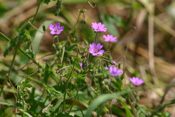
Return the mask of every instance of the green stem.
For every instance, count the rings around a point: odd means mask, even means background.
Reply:
[[[175,99],[171,100],[171,101],[166,103],[162,105],[160,105],[162,106],[156,109],[156,110],[152,112],[151,117],[155,117],[153,116],[162,111],[167,107],[171,105],[175,104]]]
[[[74,100],[72,106],[71,106],[69,111],[68,114],[68,116],[71,111],[73,107],[78,96],[79,89],[78,89]]]
[[[3,36],[6,41],[10,41],[10,39],[5,35],[1,32],[0,31],[0,36],[1,34],[2,38]]]
[[[75,63],[73,63],[73,65],[70,75],[68,76],[68,80],[66,82],[65,90],[64,94],[63,103],[63,108],[62,112],[64,112],[65,108],[65,101],[67,89],[68,83],[70,79],[75,66]],[[77,53],[76,57],[78,57],[78,51],[77,49]]]
[[[95,39],[95,43],[97,43],[97,38],[98,32],[96,32]]]
[[[137,117],[137,113],[134,105],[131,101],[130,97],[129,96],[128,100],[131,107],[132,111],[134,115],[134,117]]]
[[[25,52],[25,51],[20,48],[19,50],[27,57],[33,61],[33,63],[35,63],[39,68],[43,68],[42,67],[38,62],[37,63],[35,59],[30,56],[26,53]]]
[[[46,85],[44,83],[33,78],[29,76],[23,75],[18,75],[24,78],[37,83],[44,86]]]
[[[81,12],[82,11],[80,11],[76,22],[73,28],[71,29],[75,30],[76,25],[77,25],[80,18]]]
[[[71,77],[72,73],[74,69],[75,64],[73,64],[73,67],[69,76],[68,75],[68,79],[66,83],[64,95],[63,102],[63,108],[62,112],[64,112],[65,108],[65,101],[67,89],[68,83]]]
[[[18,49],[16,47],[15,52],[11,63],[10,68],[8,72],[8,76],[7,77],[3,83],[3,85],[2,85],[0,94],[0,96],[3,91],[4,87],[8,80],[9,80],[11,71],[16,57],[17,51]]]
[[[68,42],[70,38],[69,37],[70,37],[70,34],[75,31],[75,28],[78,23],[78,22],[80,18],[81,13],[80,11],[76,22],[72,29],[69,31],[68,37],[69,38],[67,41]]]
[[[19,49],[23,54],[34,62],[37,66],[41,68],[42,66],[38,63],[35,61],[36,60],[31,57],[26,53],[25,52],[25,51],[20,48]],[[0,32],[0,34],[3,38],[4,37],[5,40],[10,41],[10,40],[7,36]]]
[[[18,49],[20,48],[20,43],[21,45],[22,41],[19,41],[16,48],[15,47],[15,51],[12,62],[11,63],[10,68],[8,73],[9,73],[7,77],[3,83],[3,85],[1,89],[0,96],[3,91],[4,87],[8,80],[9,80],[11,71],[16,57]],[[32,22],[33,23],[38,13],[41,3],[40,3],[34,16]],[[0,31],[0,35],[3,37],[5,38],[3,39],[7,39],[5,40],[10,41],[10,39],[2,33]],[[24,51],[20,49],[22,53],[23,53],[28,57],[33,60],[34,60],[33,58],[27,55]],[[35,61],[34,61],[34,63],[38,63]]]
[[[9,72],[9,77],[11,72],[15,59],[17,54],[18,48],[16,48],[15,51],[11,64],[10,67],[8,74]]]
[[[31,20],[32,25],[34,21],[35,20],[38,13],[39,9],[41,5],[41,4],[40,2],[38,6],[35,14],[32,21]]]

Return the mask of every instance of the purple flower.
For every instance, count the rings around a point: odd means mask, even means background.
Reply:
[[[111,62],[113,63],[111,64],[116,65],[116,62],[114,61]]]
[[[83,62],[78,64],[81,66],[79,67],[83,68]],[[88,60],[87,62],[87,67],[88,65]],[[84,68],[85,68],[85,67],[84,66]]]
[[[52,24],[49,25],[49,29],[52,31],[50,32],[53,36],[55,34],[59,34],[64,30],[64,26],[61,26],[60,28],[60,23],[55,23],[54,25]]]
[[[90,43],[89,54],[90,52],[93,56],[102,55],[103,55],[104,52],[105,51],[100,49],[104,46],[99,43],[96,45],[96,43],[92,43],[91,45]]]
[[[84,63],[79,63],[79,64],[82,69],[83,64]]]
[[[120,69],[117,69],[117,67],[110,66],[109,69],[110,71],[110,75],[113,76],[117,76],[122,74],[124,72]]]
[[[144,83],[143,79],[140,79],[136,77],[131,77],[133,78],[129,78],[129,79],[132,83],[133,84],[137,86],[138,86]]]
[[[94,32],[106,32],[107,30],[108,29],[104,27],[106,26],[100,22],[99,23],[93,22],[92,24],[92,28],[96,31]]]
[[[108,70],[110,68],[106,67],[105,66],[105,70]]]
[[[117,37],[113,37],[113,35],[106,34],[108,35],[103,35],[103,38],[105,38],[105,41],[108,42],[117,42],[116,38],[117,40]]]

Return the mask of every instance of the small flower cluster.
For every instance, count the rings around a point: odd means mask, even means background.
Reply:
[[[90,44],[89,53],[90,53],[94,56],[101,55],[103,55],[104,51],[105,50],[101,50],[103,46],[103,45],[100,44],[102,43],[98,43],[97,46],[95,43],[91,43],[93,44]],[[99,32],[106,32],[107,30],[108,29],[104,27],[106,26],[100,22],[99,23],[93,22],[91,27],[93,28],[96,33]],[[117,42],[117,37],[113,37],[113,35],[108,35],[110,34],[106,35],[103,35],[103,39],[104,38],[106,42]]]
[[[102,55],[103,55],[104,51],[102,48],[103,48],[103,45],[101,43],[95,44],[97,43],[92,43],[91,45],[90,43],[89,54],[90,52],[93,56]],[[64,30],[64,26],[60,26],[60,23],[55,23],[54,25],[52,24],[49,25],[49,29],[52,31],[50,33],[53,35],[58,34],[62,34],[60,33]],[[99,23],[93,22],[91,27],[93,28],[96,33],[101,32],[106,32],[107,30],[108,29],[104,27],[106,26],[100,22]],[[111,66],[108,68],[109,67],[105,67],[105,69],[110,71],[110,76],[118,76],[122,74],[123,73],[122,69],[118,69],[117,67]],[[133,85],[139,86],[140,85],[144,83],[143,79],[140,79],[136,77],[131,77],[133,78],[129,78],[129,79]],[[117,42],[117,37],[113,37],[113,35],[112,35],[106,34],[108,35],[103,35],[103,39],[104,38],[106,42]],[[83,63],[79,63],[79,64],[81,68],[83,67]],[[117,63],[114,61],[111,63],[114,65]]]
[[[105,50],[101,50],[103,46],[103,45],[100,44],[102,43],[98,43],[97,46],[95,43],[91,43],[93,44],[90,44],[89,53],[90,53],[94,56],[101,55],[103,55],[104,51]],[[99,32],[106,32],[107,30],[108,29],[104,27],[106,26],[100,22],[98,23],[94,22],[93,24],[92,22],[92,27],[96,33]],[[118,67],[111,66],[108,68],[109,67],[105,67],[105,69],[110,71],[110,76],[118,76],[122,74],[123,72],[122,70],[117,68]],[[133,78],[129,78],[132,84],[136,85],[136,86],[140,85],[144,83],[143,79],[140,79],[136,77],[131,77]],[[103,35],[103,39],[104,38],[106,42],[117,42],[117,37],[113,37],[113,35],[112,35],[106,34],[108,35]],[[114,61],[111,63],[114,65],[117,63]]]

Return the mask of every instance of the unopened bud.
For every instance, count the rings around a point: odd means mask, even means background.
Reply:
[[[45,25],[42,26],[44,33],[46,30],[46,29]]]
[[[60,60],[57,61],[60,65],[61,61]]]
[[[84,57],[86,53],[84,52],[82,54]]]
[[[9,73],[7,73],[6,76],[9,77]]]
[[[85,19],[84,18],[81,22],[81,23],[86,24],[87,23]]]
[[[71,60],[68,58],[65,59],[69,62]]]
[[[41,71],[42,70],[38,69],[38,73],[41,73]]]
[[[96,4],[94,0],[92,4],[94,8],[95,6],[96,8]]]

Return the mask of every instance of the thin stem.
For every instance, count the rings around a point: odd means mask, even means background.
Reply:
[[[74,100],[72,106],[71,106],[69,111],[68,114],[68,116],[71,111],[75,103],[78,96],[79,89],[78,89]]]
[[[151,117],[155,117],[153,116],[157,114],[157,113],[162,111],[167,107],[171,105],[175,104],[175,99],[172,100],[166,103],[154,111],[152,112]]]
[[[79,11],[79,14],[76,22],[72,29],[69,31],[68,38],[70,37],[71,32],[74,32],[75,28],[79,21],[81,13],[81,11]],[[68,39],[67,41],[69,41]]]
[[[63,62],[65,51],[65,47],[64,45],[62,54],[61,59],[61,63],[60,75],[60,79],[58,83],[60,85],[62,77],[62,70],[61,69],[65,67],[63,67]]]
[[[73,28],[74,31],[74,29],[78,23],[79,19],[80,19],[81,11],[80,11],[76,22]]]
[[[10,67],[8,74],[9,72],[9,77],[11,72],[11,71],[16,57],[18,48],[16,48],[15,51],[11,64]]]
[[[64,95],[63,102],[63,108],[62,112],[64,112],[65,108],[65,101],[67,89],[68,83],[71,77],[72,73],[74,69],[75,64],[73,64],[73,67],[69,76],[68,75],[68,79],[66,83]]]
[[[25,51],[20,48],[19,50],[27,57],[33,61],[33,63],[35,63],[39,68],[43,68],[42,67],[38,62],[37,63],[35,59],[28,55]]]
[[[137,114],[134,103],[132,103],[130,98],[129,96],[128,100],[131,107],[132,111],[134,115],[134,117],[137,117]]]
[[[109,41],[108,48],[108,52],[107,50],[108,55],[108,59],[110,59],[110,49],[111,43]]]
[[[96,42],[97,38],[98,32],[96,32],[95,39],[95,43],[97,43],[97,40]]]
[[[18,42],[16,49],[15,47],[15,51],[12,62],[11,63],[10,68],[8,73],[9,73],[7,77],[7,79],[5,79],[4,83],[3,81],[3,85],[1,89],[0,96],[3,91],[5,85],[8,80],[9,80],[11,71],[15,60],[18,49],[19,49],[20,49],[21,52],[23,53],[24,53],[23,49],[22,52],[21,49],[19,48],[21,43],[23,42],[21,41],[22,42]],[[33,18],[32,23],[33,23],[38,13],[41,3],[38,5],[38,6],[37,10]],[[10,39],[2,33],[0,31],[0,35],[4,37],[4,39],[7,39],[5,40],[10,41]],[[34,59],[26,54],[26,53],[24,54],[28,56],[27,57],[31,58],[30,59],[34,60]],[[39,64],[36,63],[38,62],[34,61],[34,63],[35,63],[40,66]]]
[[[6,41],[10,41],[10,39],[5,35],[1,32],[0,31],[0,36],[1,34],[2,38],[3,36]]]
[[[3,91],[4,87],[8,80],[9,80],[11,71],[16,57],[17,51],[18,49],[16,47],[15,52],[11,63],[10,68],[8,72],[8,76],[7,77],[3,83],[0,94],[0,96]]]
[[[20,75],[20,74],[18,75],[24,78],[37,83],[44,86],[46,85],[44,83],[33,78],[29,76],[24,75]]]
[[[41,68],[42,67],[38,62],[37,64],[36,60],[29,56],[25,51],[20,48],[19,47],[19,51],[20,51],[27,57],[33,61],[33,63],[34,63],[39,67]],[[3,38],[4,37],[5,40],[10,41],[10,40],[7,36],[0,32],[0,34]]]
[[[23,41],[19,41],[16,46],[15,49],[15,53],[14,53],[12,61],[9,69],[7,77],[3,83],[3,87],[2,85],[1,89],[0,96],[3,91],[5,85],[10,78],[10,76],[13,65],[14,64],[17,53],[18,49],[19,49],[20,45],[22,42]],[[12,86],[14,85],[10,82],[10,83]]]
[[[70,75],[68,76],[68,80],[66,82],[65,90],[64,94],[63,103],[63,108],[62,112],[64,112],[65,108],[65,101],[67,89],[68,83],[70,79],[74,69],[75,65],[75,63],[73,63],[73,65]],[[77,53],[76,57],[78,57],[78,50]]]
[[[40,2],[38,6],[35,14],[32,21],[31,20],[32,24],[36,18],[37,15],[40,7],[41,5],[41,4]]]

